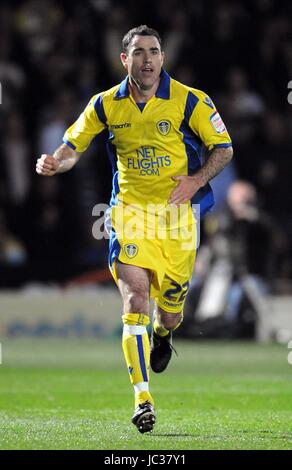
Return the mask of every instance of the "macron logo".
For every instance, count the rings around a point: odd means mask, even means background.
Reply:
[[[109,127],[112,129],[118,129],[129,128],[131,127],[131,123],[125,122],[127,123],[117,124],[113,124]]]

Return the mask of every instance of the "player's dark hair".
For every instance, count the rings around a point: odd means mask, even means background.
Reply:
[[[127,32],[122,41],[122,49],[124,53],[127,53],[128,51],[129,46],[132,40],[135,35],[146,36],[155,36],[157,39],[161,48],[161,42],[162,44],[161,38],[158,32],[154,29],[150,28],[146,25],[141,25],[139,26],[134,28]]]

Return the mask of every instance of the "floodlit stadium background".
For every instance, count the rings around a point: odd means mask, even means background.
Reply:
[[[35,161],[41,153],[52,153],[60,144],[64,131],[79,114],[92,95],[111,87],[123,78],[123,70],[119,60],[120,44],[124,33],[133,26],[145,23],[161,31],[166,55],[165,69],[176,79],[207,92],[214,100],[223,117],[234,143],[234,160],[228,169],[213,182],[218,210],[202,224],[202,246],[208,244],[209,229],[217,223],[216,214],[224,210],[228,188],[236,179],[250,182],[257,192],[259,208],[268,217],[271,240],[261,245],[261,235],[254,251],[252,272],[264,282],[267,294],[261,299],[264,303],[249,308],[239,327],[231,330],[223,317],[225,312],[201,307],[197,297],[188,304],[187,328],[181,330],[181,335],[200,337],[230,336],[290,341],[292,329],[292,255],[291,178],[292,109],[288,99],[292,68],[291,3],[273,0],[235,1],[150,1],[137,7],[135,1],[94,0],[81,2],[31,1],[3,1],[0,5],[0,74],[1,90],[0,121],[0,293],[1,335],[11,337],[27,335],[46,336],[110,335],[119,330],[121,305],[118,294],[107,269],[107,240],[96,241],[92,236],[92,208],[97,202],[109,202],[111,183],[111,171],[102,140],[98,138],[70,173],[51,178],[42,178],[35,173]],[[195,306],[202,309],[199,327],[195,321]]]

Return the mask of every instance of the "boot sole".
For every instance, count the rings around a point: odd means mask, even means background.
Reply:
[[[137,421],[133,423],[137,428],[140,433],[143,433],[152,431],[155,423],[156,422],[156,418],[154,414],[150,411],[147,411],[141,415],[137,420]]]

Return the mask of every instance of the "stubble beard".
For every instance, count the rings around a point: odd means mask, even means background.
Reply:
[[[133,77],[132,76],[132,80],[135,86],[142,91],[148,91],[152,89],[155,83],[155,80],[148,84],[143,82],[141,79],[140,81],[138,77],[137,79]]]

